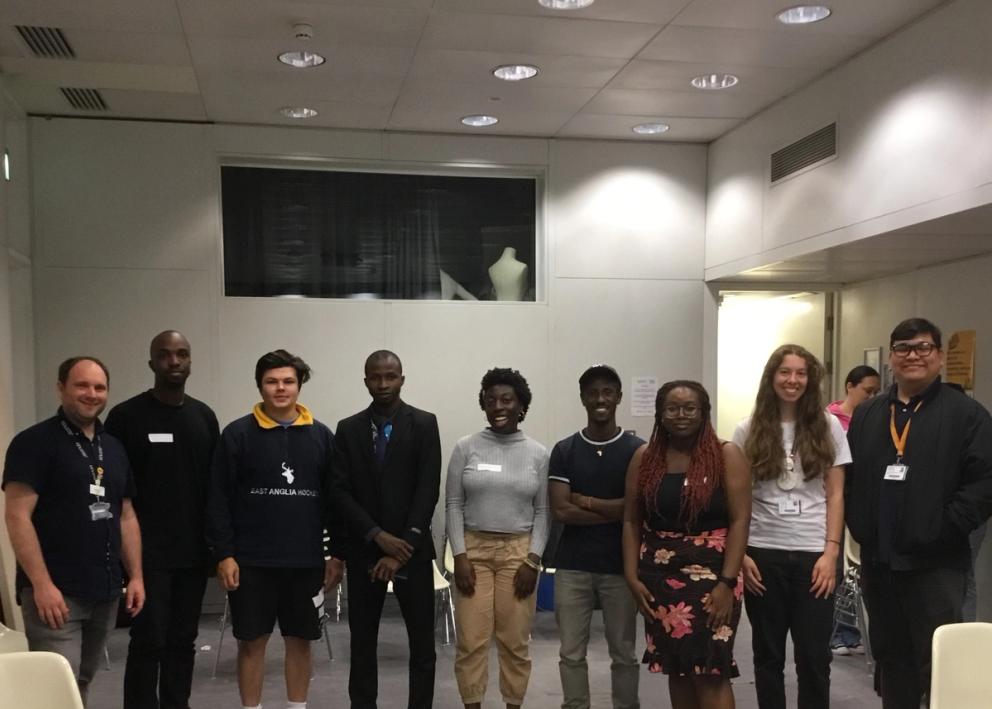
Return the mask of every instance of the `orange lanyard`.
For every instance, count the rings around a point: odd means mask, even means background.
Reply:
[[[900,462],[904,454],[912,419],[911,416],[907,421],[904,427],[901,436],[897,434],[895,422],[895,404],[890,404],[890,433],[892,441],[897,453],[896,463]],[[912,413],[914,414],[921,408],[923,401],[921,400],[916,405]]]

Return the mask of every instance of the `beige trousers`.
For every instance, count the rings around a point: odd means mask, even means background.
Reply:
[[[476,579],[475,592],[470,598],[456,592],[454,605],[457,631],[457,650],[455,662],[455,674],[463,704],[481,703],[487,688],[489,650],[492,638],[496,639],[500,670],[500,689],[504,703],[519,705],[523,703],[530,675],[529,637],[536,606],[536,592],[523,600],[515,598],[513,586],[514,575],[529,551],[530,534],[513,535],[465,531],[466,553],[474,568]]]

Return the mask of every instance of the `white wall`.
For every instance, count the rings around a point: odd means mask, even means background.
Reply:
[[[254,361],[264,352],[279,346],[301,354],[316,370],[301,399],[332,427],[340,418],[368,405],[361,379],[364,357],[375,348],[392,348],[403,358],[406,377],[405,400],[438,413],[445,456],[457,439],[485,425],[475,397],[480,377],[491,366],[516,366],[530,380],[535,400],[523,429],[549,446],[585,422],[577,397],[577,376],[592,363],[608,361],[625,376],[703,377],[704,313],[713,306],[702,278],[706,147],[700,146],[389,134],[320,130],[35,119],[30,120],[34,174],[37,388],[40,415],[53,410],[52,384],[57,363],[70,354],[87,351],[103,357],[110,367],[112,404],[150,385],[146,347],[152,334],[173,326],[191,339],[194,363],[189,392],[213,405],[223,423],[246,412],[257,396],[253,381]],[[225,298],[222,294],[219,164],[229,155],[261,160],[290,157],[389,167],[452,165],[499,166],[546,173],[544,256],[547,300],[539,303],[486,303]],[[621,425],[649,434],[651,418],[632,418],[626,405],[620,417]]]
[[[985,0],[956,0],[826,75],[820,80],[780,102],[710,145],[705,265],[707,279],[734,275],[743,270],[855,240],[992,201],[992,48],[986,39],[992,24],[992,4]],[[838,136],[837,159],[773,186],[768,185],[769,154],[836,120]]]
[[[776,348],[784,344],[799,344],[808,350],[822,362],[824,353],[824,331],[825,297],[823,293],[788,294],[734,293],[725,295],[719,309],[718,350],[718,390],[716,424],[718,435],[724,439],[731,439],[737,424],[752,413],[760,379],[769,356]]]
[[[928,318],[943,330],[945,343],[953,331],[976,329],[975,398],[987,408],[992,409],[992,313],[987,306],[990,294],[989,275],[992,271],[992,255],[919,270],[911,273],[871,281],[846,288],[840,294],[840,351],[837,371],[844,374],[852,367],[863,362],[863,349],[882,346],[885,358],[892,328],[903,319],[916,316]],[[978,609],[980,620],[992,621],[992,541],[989,533],[977,566],[979,589]]]
[[[16,431],[32,423],[34,419],[33,361],[34,357],[31,293],[29,196],[29,170],[25,119],[18,106],[5,94],[0,76],[0,156],[5,149],[10,155],[11,179],[8,183],[0,173],[0,389],[5,395],[0,398],[0,456],[5,456],[8,443]],[[0,536],[0,602],[6,622],[20,628],[21,619],[13,598],[15,562],[5,529]],[[0,494],[0,519],[3,515],[4,499]]]

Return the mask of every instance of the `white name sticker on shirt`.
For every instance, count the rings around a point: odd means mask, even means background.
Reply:
[[[503,467],[499,464],[495,464],[477,463],[477,470],[480,471],[501,472]]]
[[[791,498],[778,498],[778,511],[780,515],[797,515],[801,514],[801,502],[799,499]]]
[[[149,433],[148,438],[149,442],[154,443],[174,443],[174,438],[172,433]]]
[[[905,481],[908,470],[908,466],[904,464],[892,464],[886,467],[884,475],[884,480],[899,481]]]
[[[313,604],[315,608],[320,608],[324,602],[324,594],[323,590],[319,590],[317,594],[312,599]]]
[[[100,497],[102,497],[106,495],[105,487],[101,485],[91,484],[90,483],[89,488],[90,494]]]

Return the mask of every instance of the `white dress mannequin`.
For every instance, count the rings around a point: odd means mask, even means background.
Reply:
[[[506,247],[501,256],[488,270],[489,276],[495,290],[497,301],[521,301],[526,293],[527,285],[527,264],[516,259],[516,249],[511,247]]]

